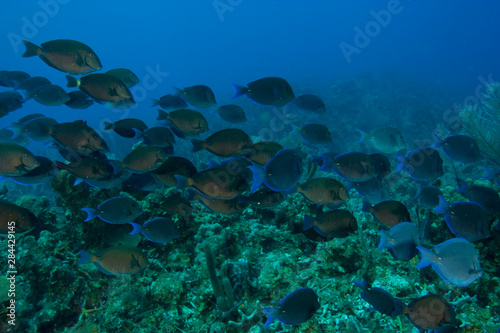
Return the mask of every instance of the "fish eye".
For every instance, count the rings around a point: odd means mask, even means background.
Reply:
[[[29,157],[29,154],[28,153],[24,153],[23,156],[25,157]]]

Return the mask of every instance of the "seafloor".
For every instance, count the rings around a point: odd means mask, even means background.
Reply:
[[[164,187],[150,193],[126,185],[110,190],[93,188],[84,183],[73,187],[74,177],[62,171],[50,184],[26,187],[6,181],[0,185],[0,199],[7,199],[27,208],[37,215],[42,225],[33,232],[17,238],[16,325],[14,329],[1,319],[0,332],[150,332],[418,332],[404,316],[393,318],[371,311],[352,282],[365,278],[406,302],[429,293],[441,294],[452,303],[463,326],[455,332],[496,332],[500,324],[500,235],[492,231],[492,237],[473,243],[480,254],[483,276],[467,287],[458,287],[443,281],[432,268],[416,269],[420,255],[407,262],[395,261],[386,250],[378,250],[380,228],[371,215],[361,211],[362,200],[352,189],[345,207],[356,216],[359,227],[358,232],[346,238],[317,243],[310,240],[301,232],[304,214],[316,215],[319,208],[307,202],[299,193],[286,195],[285,201],[273,210],[246,208],[241,215],[226,216],[211,212],[195,201],[191,214],[172,215],[182,236],[165,245],[155,244],[139,235],[129,236],[130,225],[110,225],[97,219],[84,224],[85,213],[79,208],[95,207],[105,200],[118,195],[132,196],[141,204],[144,212],[135,222],[142,223],[154,217],[169,216],[163,207],[178,189]],[[372,148],[359,146],[354,129],[368,126],[373,119],[356,120],[369,111],[376,123],[393,122],[400,123],[410,149],[417,140],[428,140],[431,132],[442,119],[441,115],[455,101],[398,76],[377,78],[363,75],[332,84],[325,99],[328,113],[327,122],[334,132],[333,139],[346,142],[341,152]],[[79,250],[97,251],[113,244],[135,244],[147,253],[151,264],[146,270],[131,276],[111,276],[103,274],[92,265],[77,265]],[[392,160],[393,172],[383,181],[392,198],[407,205],[415,222],[430,214],[432,223],[428,237],[423,244],[428,248],[454,237],[441,215],[418,208],[414,195],[419,185],[404,172],[395,173],[396,162]],[[319,296],[321,308],[309,321],[295,328],[277,322],[264,329],[265,315],[259,308],[278,306],[278,300],[300,287],[313,288]],[[441,188],[448,203],[466,199],[456,192],[455,171],[470,183],[497,188],[494,183],[478,180],[482,175],[481,168],[454,164],[444,156],[446,174],[441,179]],[[207,242],[212,249],[219,278],[227,278],[234,290],[233,307],[225,312],[218,309],[208,273],[204,247]],[[298,137],[286,134],[278,141],[285,147],[301,147],[306,153],[318,153],[315,149],[302,143]],[[315,176],[339,177],[332,173],[317,171]],[[422,110],[437,115],[434,120],[421,115]],[[5,246],[0,248],[0,258],[8,258]],[[211,157],[209,153],[203,152],[199,160]],[[1,278],[0,289],[6,288],[6,280]],[[0,315],[5,317],[7,309],[2,306]],[[7,271],[6,261],[1,263],[2,271]]]

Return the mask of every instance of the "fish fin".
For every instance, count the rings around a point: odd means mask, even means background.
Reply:
[[[113,123],[108,122],[104,122],[104,130],[111,130],[115,128],[115,124]]]
[[[83,179],[78,177],[77,177],[74,182],[73,185],[74,186],[76,186],[83,182]]]
[[[364,291],[367,291],[368,289],[368,285],[366,279],[362,279],[364,280],[357,282],[353,282],[354,285],[358,287]]]
[[[280,311],[278,308],[262,308],[262,312],[263,311],[266,313],[267,317],[266,322],[264,325],[265,328],[275,321],[279,317]]]
[[[439,202],[438,206],[433,208],[434,211],[439,214],[446,214],[448,213],[450,209],[449,205],[446,200],[442,195],[439,195]]]
[[[436,149],[442,146],[444,141],[435,133],[433,133],[434,144],[430,147]]]
[[[87,222],[97,217],[98,215],[98,210],[93,208],[82,208],[81,210],[85,211],[88,215],[84,222]]]
[[[175,95],[180,96],[184,94],[184,90],[174,86],[172,87],[175,91],[176,92],[172,95]]]
[[[16,125],[5,128],[7,129],[13,133],[10,139],[17,139],[21,137],[22,135],[23,130],[22,130],[21,126]]]
[[[80,81],[77,79],[68,75],[66,75],[67,83],[66,87],[76,87],[80,86]]]
[[[258,190],[258,189],[264,181],[266,176],[265,170],[263,168],[254,166],[248,166],[247,168],[251,170],[253,174],[253,181],[252,188],[250,192],[251,193],[253,193]]]
[[[153,107],[157,106],[161,103],[160,100],[154,99],[150,99],[154,102],[153,103],[151,107]]]
[[[181,175],[174,175],[174,176],[177,181],[177,189],[181,189],[189,186],[193,184],[193,180],[188,177]]]
[[[420,262],[415,266],[418,269],[420,269],[428,266],[437,261],[438,259],[437,255],[432,251],[420,246],[416,247],[421,253],[422,257]]]
[[[207,145],[205,141],[196,139],[192,139],[191,142],[193,146],[193,150],[192,151],[193,153],[204,149],[208,146]]]
[[[54,162],[56,166],[59,170],[67,170],[69,169],[67,165],[65,163],[58,161],[54,161]]]
[[[232,97],[233,99],[242,95],[248,94],[249,90],[247,87],[236,84],[232,84],[233,88],[234,86],[235,91],[234,95]]]
[[[134,135],[133,138],[136,139],[143,138],[144,136],[144,132],[138,129],[134,128],[131,129],[134,131]]]
[[[398,153],[394,154],[396,155],[398,162],[398,163],[397,167],[396,172],[400,172],[407,164],[407,160],[405,156]]]
[[[395,310],[394,311],[391,315],[392,319],[393,318],[404,313],[405,309],[405,305],[404,304],[401,300],[397,299],[394,299]]]
[[[221,165],[215,161],[210,159],[211,160],[206,161],[208,162],[208,167],[205,169],[209,170],[207,169],[212,169],[216,167],[218,167]]]
[[[465,181],[461,179],[457,179],[457,181],[461,184],[460,188],[456,189],[456,192],[459,193],[464,194],[468,192],[469,187]]]
[[[496,177],[496,173],[497,173],[494,169],[486,167],[482,167],[482,168],[485,173],[485,175],[479,180],[492,180]]]
[[[297,134],[300,134],[302,130],[300,127],[295,125],[291,124],[292,128],[292,131],[289,133],[295,135]]]
[[[133,227],[133,231],[128,234],[130,235],[134,235],[142,232],[142,225],[132,222],[128,223]]]
[[[94,255],[88,252],[81,250],[79,251],[80,257],[78,264],[85,264],[93,262],[93,259]]]
[[[33,43],[30,42],[25,40],[22,40],[26,48],[26,49],[22,57],[30,57],[34,56],[39,55],[42,53],[42,49],[38,46]]]
[[[384,230],[381,230],[380,233],[381,238],[378,247],[380,250],[388,246],[389,240],[390,240],[390,236],[389,233]]]
[[[369,140],[370,136],[370,134],[362,130],[358,129],[355,130],[359,132],[361,136],[358,142],[359,143],[363,143]]]
[[[362,206],[362,211],[365,212],[370,212],[370,210],[372,207],[370,203],[368,201],[364,200]]]
[[[186,137],[183,132],[176,128],[176,127],[172,127],[170,128],[171,130],[177,137],[185,139]]]
[[[303,231],[309,230],[309,229],[314,227],[314,222],[315,222],[313,218],[309,215],[305,214],[304,217],[304,222]]]

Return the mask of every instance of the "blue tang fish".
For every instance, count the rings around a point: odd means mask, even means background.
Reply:
[[[464,180],[458,180],[461,184],[460,188],[456,190],[459,193],[465,194],[469,201],[475,202],[479,204],[486,210],[488,214],[496,214],[500,213],[500,197],[497,191],[489,187],[487,187],[476,185],[469,186]]]
[[[100,204],[97,209],[91,208],[82,208],[81,210],[85,211],[89,216],[83,221],[87,222],[97,217],[106,222],[112,224],[125,224],[132,221],[143,213],[142,209],[134,199],[123,196],[118,196],[109,199]]]
[[[444,242],[435,246],[434,251],[432,251],[420,246],[416,248],[422,253],[422,258],[416,268],[420,269],[430,265],[441,277],[445,281],[458,286],[464,287],[469,285],[482,276],[482,272],[479,261],[479,254],[471,243],[464,239],[456,238]]]
[[[443,161],[438,152],[438,151],[431,147],[425,147],[410,151],[406,157],[398,153],[396,153],[398,160],[397,172],[399,172],[403,169],[405,169],[413,179],[423,181],[432,181],[444,175],[443,166]]]
[[[361,294],[362,299],[369,303],[373,307],[369,310],[381,312],[380,313],[394,317],[402,313],[404,305],[400,300],[394,298],[390,293],[383,289],[376,287],[369,287],[365,279],[361,280],[363,281],[353,283],[364,291]]]
[[[449,136],[443,139],[439,138],[435,133],[434,138],[435,142],[432,148],[442,148],[446,155],[451,159],[458,162],[465,163],[472,163],[477,161],[481,158],[479,148],[477,143],[472,137],[465,135],[458,134]]]
[[[176,227],[175,222],[167,218],[159,217],[146,222],[142,225],[132,222],[130,223],[134,228],[130,235],[141,233],[150,241],[158,243],[165,244],[179,237],[179,233]]]
[[[419,246],[420,242],[416,225],[410,222],[401,222],[390,229],[389,233],[384,230],[380,230],[381,238],[378,248],[382,249],[386,247],[396,261],[397,260],[408,261],[418,254],[417,246]]]
[[[317,294],[311,288],[301,288],[288,295],[279,302],[280,306],[279,308],[264,308],[262,309],[268,316],[264,327],[267,327],[277,319],[285,325],[299,325],[309,320],[312,316],[320,307]]]

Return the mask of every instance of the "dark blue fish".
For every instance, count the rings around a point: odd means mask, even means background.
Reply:
[[[440,198],[440,204],[433,209],[440,214],[446,214],[445,219],[450,229],[454,234],[471,242],[472,242],[490,237],[490,222],[486,210],[480,205],[474,202],[467,202],[463,201],[452,203],[450,207],[442,195]]]
[[[132,222],[130,223],[134,228],[130,235],[141,233],[149,240],[153,242],[165,244],[179,237],[179,233],[176,226],[175,222],[168,218],[159,217],[146,222],[142,225]]]
[[[432,181],[444,175],[443,166],[443,161],[438,152],[438,151],[431,147],[427,147],[414,150],[408,153],[406,157],[397,153],[396,153],[399,163],[398,162],[397,172],[399,172],[403,169],[405,169],[413,179],[423,181]]]
[[[123,183],[128,180],[131,175],[130,172],[122,169],[116,172],[117,173],[112,173],[106,177],[99,179],[85,179],[84,182],[91,186],[102,189],[107,189],[114,188],[119,186]]]
[[[380,230],[381,238],[378,248],[382,250],[385,246],[396,261],[397,260],[408,261],[418,254],[417,248],[420,244],[417,227],[412,222],[401,222],[390,229],[389,233],[384,230]]]
[[[150,192],[155,190],[161,187],[162,186],[161,182],[156,179],[151,173],[144,173],[142,174],[133,174],[128,178],[128,182],[133,185],[137,189]]]
[[[228,104],[230,105],[224,105],[218,108],[217,112],[223,120],[233,123],[240,123],[245,122],[247,121],[246,116],[244,110],[240,106],[232,104]]]
[[[278,77],[267,77],[248,83],[247,87],[246,87],[233,84],[235,91],[233,98],[246,94],[249,99],[258,104],[276,106],[284,106],[296,98],[291,87],[287,81]]]
[[[369,155],[371,163],[373,167],[375,174],[379,177],[384,177],[390,174],[391,170],[391,165],[389,159],[386,155],[378,153],[374,153]]]
[[[333,170],[341,177],[349,181],[357,182],[361,182],[366,181],[376,176],[375,169],[373,165],[371,160],[370,155],[364,153],[358,152],[349,152],[336,156],[333,165]]]
[[[123,196],[118,196],[109,199],[100,204],[97,209],[91,208],[82,208],[81,210],[85,211],[89,216],[83,221],[87,222],[97,217],[108,223],[115,224],[122,224],[129,223],[143,213],[142,209],[134,199]]]
[[[420,186],[417,192],[417,193],[413,199],[417,199],[418,198],[422,207],[428,209],[432,209],[438,206],[439,204],[439,196],[443,194],[442,193],[439,188],[435,186],[430,185],[428,186]]]
[[[287,191],[295,188],[303,172],[303,168],[302,159],[299,153],[292,149],[283,149],[274,155],[263,168],[255,166],[251,166],[247,167],[253,172],[254,179],[252,188],[250,193],[255,192],[260,186],[263,183],[269,188],[274,191]]]
[[[477,161],[481,158],[479,148],[477,143],[472,137],[465,135],[452,135],[447,137],[443,139],[439,138],[435,133],[434,138],[435,142],[433,146],[435,148],[442,148],[446,155],[451,159],[458,162],[465,163],[472,163]]]
[[[316,123],[307,123],[301,127],[293,126],[293,130],[291,134],[300,134],[302,137],[308,144],[317,146],[330,144],[332,141],[330,132],[326,126],[322,124]]]
[[[499,187],[500,185],[500,169],[495,170],[490,168],[484,167],[483,166],[483,170],[485,171],[485,176],[482,177],[481,180],[487,180],[494,181]]]
[[[469,201],[475,202],[481,205],[485,209],[488,214],[500,214],[500,198],[498,192],[491,188],[477,185],[468,186],[466,182],[462,180],[458,180],[461,184],[460,188],[456,190],[459,193],[465,194]]]
[[[380,313],[394,317],[402,313],[404,305],[400,300],[394,298],[390,293],[383,289],[376,287],[369,287],[365,279],[359,282],[354,282],[354,286],[355,285],[363,290],[361,294],[362,299],[369,303],[372,307],[369,310],[381,312]]]
[[[331,171],[333,167],[335,162],[335,157],[339,155],[337,154],[329,152],[328,152],[316,156],[312,155],[312,159],[313,163],[315,163],[319,166],[318,170],[321,171]]]
[[[482,272],[479,261],[479,254],[471,243],[464,239],[460,238],[455,238],[435,246],[434,251],[432,251],[420,246],[416,248],[422,253],[422,259],[416,268],[420,269],[431,265],[434,270],[440,275],[442,279],[452,284],[463,287],[468,285],[482,276]]]
[[[326,114],[326,108],[324,103],[321,98],[315,95],[310,94],[306,94],[297,97],[293,102],[299,109],[303,113],[310,116],[318,116]]]
[[[285,325],[299,325],[309,320],[320,307],[317,294],[311,288],[301,288],[291,293],[279,302],[280,308],[264,308],[262,309],[268,316],[264,327],[267,327],[277,319]]]
[[[136,132],[135,138],[142,138],[144,143],[145,144],[157,147],[167,147],[171,146],[176,142],[175,138],[173,134],[169,128],[164,126],[157,126],[149,128],[142,132],[138,130],[135,130]]]
[[[34,76],[36,77],[30,77],[23,81],[20,85],[15,88],[17,89],[24,90],[28,92],[31,92],[43,86],[50,85],[51,83],[47,78],[38,76]]]
[[[167,94],[169,95],[162,96],[159,100],[153,99],[152,98],[153,103],[152,107],[159,106],[164,109],[167,110],[185,109],[188,105],[179,95]]]
[[[377,204],[388,199],[389,197],[387,192],[382,183],[382,179],[379,177],[375,177],[363,182],[352,182],[348,181],[348,185],[347,189],[348,191],[353,188],[366,199],[364,200],[374,204]]]

